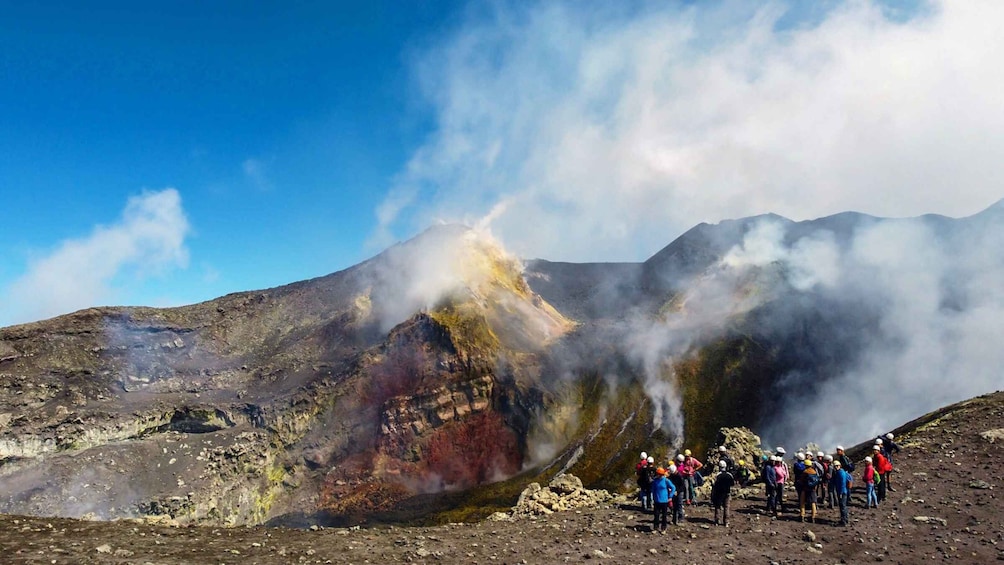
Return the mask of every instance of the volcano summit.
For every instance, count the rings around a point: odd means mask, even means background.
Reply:
[[[1004,355],[986,343],[1004,325],[1004,234],[999,204],[976,216],[957,220],[935,216],[894,221],[847,213],[805,223],[768,215],[695,227],[644,263],[572,264],[538,260],[522,263],[480,232],[457,226],[436,227],[352,268],[320,278],[176,308],[93,308],[53,319],[0,329],[0,512],[106,519],[144,516],[169,522],[231,525],[270,523],[351,523],[369,519],[472,519],[509,506],[526,483],[571,470],[589,486],[619,487],[642,448],[663,456],[685,444],[697,450],[711,444],[722,426],[745,425],[767,430],[767,442],[831,441],[834,413],[846,438],[859,439],[949,402],[995,390]]]

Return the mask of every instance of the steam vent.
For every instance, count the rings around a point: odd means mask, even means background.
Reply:
[[[935,304],[929,315],[944,317],[962,345],[969,334],[961,319],[974,319],[988,299],[950,282],[949,273],[964,273],[977,255],[972,242],[1003,241],[1000,205],[959,221],[937,216],[890,220],[849,213],[798,223],[773,215],[697,225],[644,262],[577,264],[515,258],[482,232],[457,225],[437,226],[354,267],[319,278],[175,308],[105,307],[0,329],[0,513],[109,519],[139,517],[168,524],[253,525],[340,525],[387,522],[458,522],[509,510],[528,484],[546,485],[563,473],[579,478],[586,489],[626,490],[641,450],[663,460],[685,447],[700,455],[716,445],[721,428],[747,427],[772,445],[836,442],[830,419],[803,417],[831,406],[856,406],[860,417],[848,417],[841,436],[864,442],[875,424],[892,426],[951,402],[993,390],[1000,376],[973,372],[949,388],[918,378],[907,388],[899,375],[916,351],[900,332],[918,304]],[[936,301],[903,301],[885,264],[862,251],[875,230],[923,234],[948,262],[932,287]],[[909,392],[890,407],[867,399]],[[766,241],[774,246],[771,254],[755,253]]]

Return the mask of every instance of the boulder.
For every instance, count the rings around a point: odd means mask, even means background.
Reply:
[[[566,474],[560,474],[553,479],[545,489],[537,483],[532,483],[526,487],[519,497],[516,505],[507,516],[511,520],[533,516],[544,515],[584,507],[593,507],[609,501],[614,497],[606,490],[592,490],[584,488],[580,479],[574,475]],[[492,520],[500,520],[502,516],[495,516]]]

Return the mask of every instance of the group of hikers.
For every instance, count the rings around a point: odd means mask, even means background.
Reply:
[[[777,447],[772,454],[763,454],[759,463],[759,478],[745,460],[734,461],[725,445],[717,448],[717,463],[707,480],[711,480],[710,502],[714,509],[714,525],[727,526],[730,500],[734,486],[745,487],[756,482],[763,482],[765,491],[765,513],[779,519],[785,508],[785,492],[793,485],[801,521],[816,522],[818,506],[825,504],[827,508],[839,508],[839,526],[848,526],[850,497],[854,482],[855,465],[846,454],[843,447],[838,445],[834,453],[799,451],[789,463],[784,447]],[[653,532],[665,533],[670,519],[675,526],[685,520],[685,507],[697,504],[697,490],[705,481],[705,467],[688,449],[663,465],[657,465],[654,458],[643,451],[635,469],[642,509],[653,512]],[[876,438],[870,454],[864,458],[860,478],[865,487],[865,508],[877,508],[891,490],[892,456],[901,450],[891,432]]]

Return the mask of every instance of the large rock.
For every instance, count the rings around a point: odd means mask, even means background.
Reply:
[[[508,515],[508,519],[513,520],[527,517],[550,514],[582,507],[592,507],[610,501],[614,497],[606,490],[592,490],[583,488],[581,481],[578,477],[570,474],[560,474],[551,481],[547,488],[543,488],[537,483],[531,483],[521,494],[516,505]],[[502,516],[494,516],[493,519],[502,519]]]

